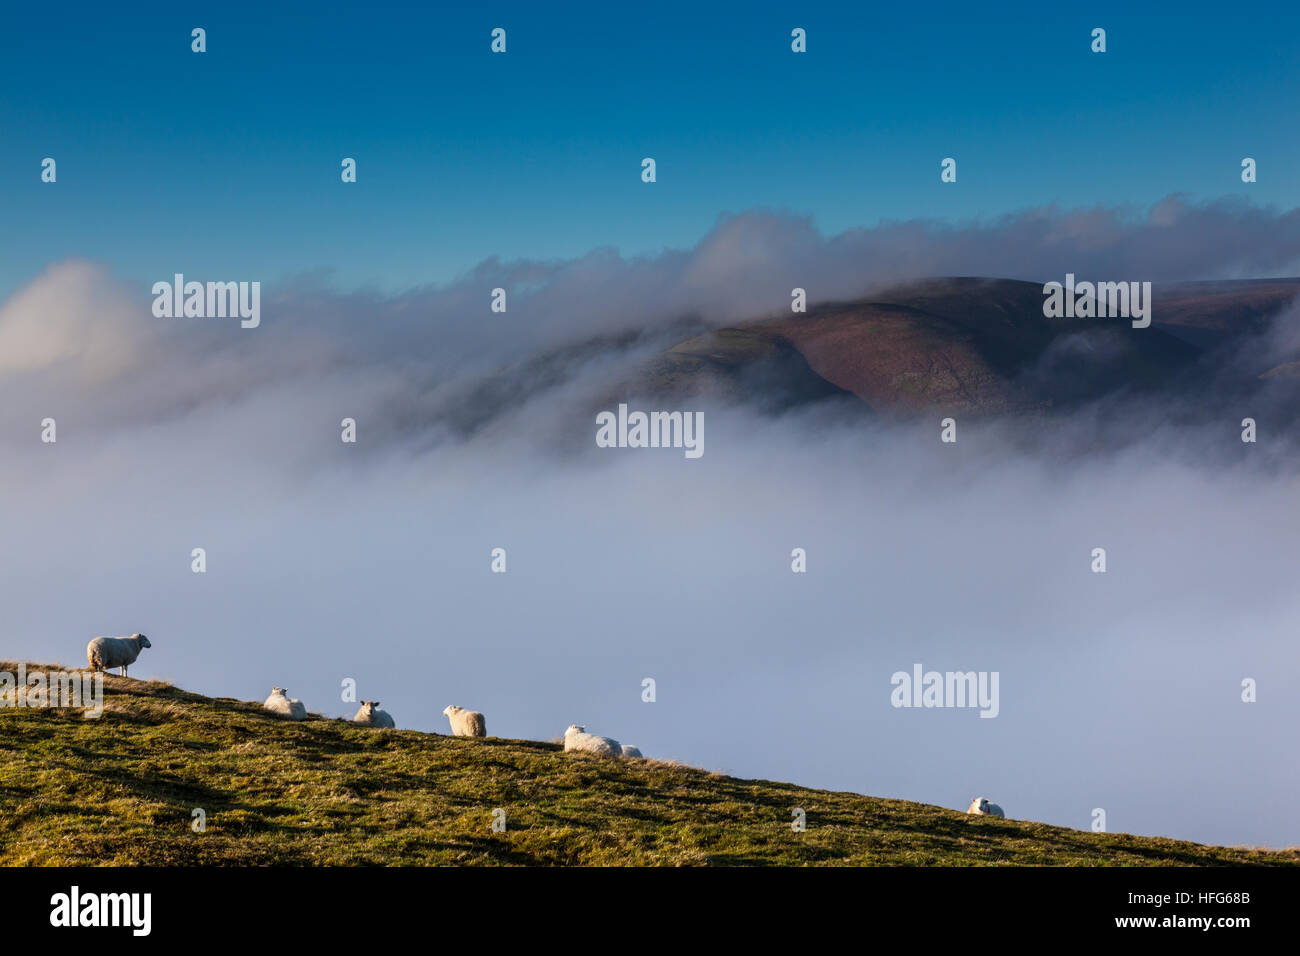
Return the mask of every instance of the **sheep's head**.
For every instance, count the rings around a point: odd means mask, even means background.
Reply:
[[[989,807],[989,800],[983,796],[978,799],[978,807],[981,812],[987,812]]]
[[[565,736],[572,734],[585,732],[585,725],[580,725],[572,724],[565,730]]]
[[[273,686],[271,693],[273,695],[285,695],[286,691],[282,688],[277,686]]]
[[[150,648],[151,644],[145,635],[138,633],[134,635],[141,648]]]
[[[448,705],[442,712],[444,716],[450,717],[453,713],[458,712],[461,708],[456,705]]]

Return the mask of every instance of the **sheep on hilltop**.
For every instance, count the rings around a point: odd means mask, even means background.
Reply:
[[[264,703],[264,709],[270,712],[296,721],[303,720],[306,716],[305,706],[300,700],[288,698],[285,689],[273,685],[272,691]]]
[[[585,726],[571,725],[566,730],[564,736],[564,752],[584,752],[608,756],[622,756],[622,748],[618,741],[607,737],[586,733]]]
[[[465,736],[482,737],[486,736],[485,721],[484,715],[479,712],[467,710],[456,705],[450,705],[443,710],[443,715],[448,717],[453,736]]]
[[[354,723],[377,728],[395,729],[395,723],[391,715],[379,708],[380,701],[362,701],[359,709],[352,719]]]
[[[999,805],[991,803],[986,797],[976,797],[972,801],[966,813],[977,815],[987,815],[999,817],[1005,817],[1003,810]]]
[[[134,663],[143,649],[151,647],[149,640],[142,634],[137,633],[129,637],[97,637],[87,644],[87,658],[91,671],[101,671],[118,666],[122,677],[127,676],[128,665]]]

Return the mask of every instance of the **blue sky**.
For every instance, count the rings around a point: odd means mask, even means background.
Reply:
[[[656,4],[646,8],[570,5],[560,14],[529,4],[494,4],[469,12],[430,4],[315,5],[284,12],[226,3],[77,7],[12,7],[0,43],[0,209],[6,226],[0,294],[7,294],[47,264],[71,256],[89,257],[141,281],[178,271],[267,280],[327,268],[345,288],[372,283],[386,291],[451,279],[487,257],[570,257],[602,245],[633,255],[692,246],[721,214],[765,206],[810,215],[824,233],[917,216],[957,221],[992,217],[1031,205],[1146,204],[1174,192],[1206,197],[1245,192],[1259,203],[1296,206],[1298,11],[1294,8],[1225,17],[1218,8],[1138,15],[1096,4],[890,9],[851,4],[747,5]],[[1245,154],[1259,160],[1259,183],[1242,185],[1238,165]],[[359,162],[359,183],[342,185],[338,165],[345,155]],[[47,155],[58,161],[58,183],[39,182],[39,163]],[[939,160],[958,158],[958,183],[940,184]],[[508,54],[489,53],[489,31],[507,28]],[[191,27],[208,30],[208,53],[189,52]],[[808,30],[809,53],[789,52],[792,27]],[[1092,27],[1108,29],[1108,53],[1089,52]],[[658,183],[640,182],[641,157],[657,158]]]

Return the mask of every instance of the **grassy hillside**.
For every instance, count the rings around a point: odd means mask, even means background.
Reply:
[[[981,818],[927,805],[740,779],[658,762],[566,755],[553,743],[501,739],[469,740],[411,731],[373,731],[322,718],[295,724],[265,715],[259,704],[198,696],[162,683],[108,677],[104,716],[92,721],[78,712],[0,708],[0,862],[10,865],[131,864],[850,864],[1298,864],[1300,853],[1241,850]],[[507,813],[507,832],[491,833],[491,812],[499,806]],[[791,832],[791,808],[806,810],[808,831]],[[190,829],[194,807],[207,812],[206,833]]]

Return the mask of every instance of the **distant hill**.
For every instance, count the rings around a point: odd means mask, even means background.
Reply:
[[[1256,851],[976,817],[933,806],[726,776],[667,763],[567,755],[553,743],[493,738],[470,740],[413,731],[380,732],[321,717],[294,724],[263,713],[260,704],[198,696],[163,683],[108,677],[104,715],[96,721],[68,711],[0,708],[0,862],[9,865],[491,864],[564,865],[915,865],[1017,864],[1096,865],[1300,864],[1300,850]],[[507,830],[494,834],[489,827],[493,808],[505,809]],[[807,832],[791,832],[791,810],[806,811]],[[206,832],[190,829],[195,807],[206,813]],[[1014,795],[1000,794],[1003,804],[1014,810]]]
[[[697,335],[668,350],[625,386],[626,392],[666,396],[712,392],[775,409],[850,394],[876,412],[940,411],[985,414],[1046,411],[1069,407],[1125,389],[1140,391],[1191,389],[1214,368],[1204,360],[1212,351],[1260,332],[1268,319],[1300,296],[1300,278],[1158,285],[1153,291],[1153,322],[1149,328],[1135,329],[1124,319],[1064,319],[1044,317],[1042,284],[1002,279],[940,278],[899,285],[860,301],[819,305],[806,313],[760,319]],[[1295,369],[1262,358],[1254,377],[1293,378]]]

